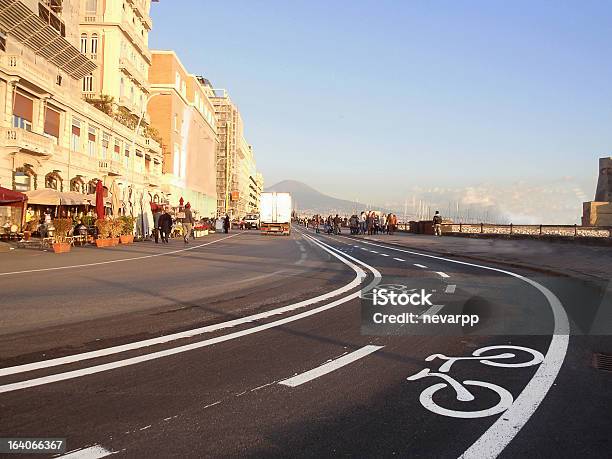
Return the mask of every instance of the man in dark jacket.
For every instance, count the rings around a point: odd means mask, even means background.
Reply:
[[[439,211],[436,211],[432,221],[434,229],[434,235],[437,236],[442,236],[441,226],[442,224],[442,218],[439,213]]]
[[[154,225],[153,232],[154,238],[156,245],[159,241],[159,231],[160,233],[159,227],[160,229],[159,221],[162,214],[161,214],[159,206],[155,206],[153,214],[153,219]]]
[[[172,218],[167,209],[163,209],[165,210],[159,218],[159,226],[161,234],[162,242],[169,243],[169,237],[172,227]]]
[[[230,225],[230,219],[228,214],[226,214],[225,218],[224,216],[224,221],[223,225],[224,229],[224,233],[228,234],[229,233]]]

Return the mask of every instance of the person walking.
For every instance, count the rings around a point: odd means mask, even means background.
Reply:
[[[367,219],[366,215],[364,211],[362,211],[360,215],[360,234],[365,235],[366,231],[366,223]]]
[[[439,213],[439,211],[436,211],[432,221],[434,229],[434,235],[437,236],[442,236],[441,226],[442,224],[442,218]]]
[[[183,233],[184,239],[184,243],[187,244],[191,235],[192,231],[193,225],[195,221],[192,214],[190,202],[187,202],[184,212],[184,216],[182,222]]]
[[[161,234],[162,242],[165,243],[169,243],[169,236],[171,232],[172,228],[172,218],[169,213],[167,208],[165,208],[163,213],[159,216],[159,226]]]
[[[161,214],[159,206],[155,206],[153,214],[153,222],[154,224],[153,231],[155,243],[158,244],[159,242],[159,234],[160,230],[159,225],[159,221],[162,214]]]
[[[333,230],[335,235],[339,234],[340,232],[340,218],[338,214],[337,213],[333,219]]]
[[[227,234],[229,233],[230,227],[230,219],[228,214],[226,214],[223,220],[223,225],[224,233]]]

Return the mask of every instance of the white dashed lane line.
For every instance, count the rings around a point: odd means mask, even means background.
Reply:
[[[370,250],[371,254],[372,253],[378,254],[378,252],[373,250]]]
[[[446,290],[445,288],[445,293],[449,293],[450,294],[454,293],[456,289],[456,285],[447,285]]]
[[[427,266],[419,264],[414,264],[414,266],[424,269],[427,269]]]
[[[447,274],[443,272],[437,272],[435,273],[439,275],[443,278],[448,278],[451,277]]]
[[[381,253],[380,255],[386,257],[390,256],[389,255]]]
[[[404,262],[405,262],[405,260],[401,258],[398,258],[394,257],[393,259],[397,261]]]

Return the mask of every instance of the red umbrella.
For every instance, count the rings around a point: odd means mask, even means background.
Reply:
[[[101,180],[98,180],[96,187],[96,214],[99,219],[104,219],[105,212],[104,207],[104,188]]]
[[[184,201],[183,197],[182,196],[179,201],[179,204],[182,208]]]

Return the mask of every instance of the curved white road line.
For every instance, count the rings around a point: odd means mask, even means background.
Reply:
[[[30,273],[53,271],[87,267],[103,265],[131,261],[139,260],[169,255],[193,250],[219,242],[239,235],[243,233],[238,233],[209,242],[190,247],[167,252],[163,252],[155,254],[148,255],[114,260],[110,260],[102,262],[97,262],[75,265],[71,265],[56,267],[35,269],[0,273],[0,277],[14,275]]]
[[[298,309],[338,296],[360,285],[362,280],[367,275],[359,267],[356,276],[351,282],[339,288],[321,295],[292,304],[277,308],[271,310],[228,321],[162,336],[158,337],[110,347],[94,351],[87,352],[10,367],[0,368],[0,377],[20,373],[58,366],[120,353],[166,343],[203,334],[234,327]],[[338,255],[331,252],[336,258],[341,259]]]
[[[325,305],[269,323],[221,336],[193,343],[118,361],[33,379],[21,381],[0,386],[0,393],[9,392],[48,384],[98,373],[132,365],[209,346],[284,325],[319,313],[335,307],[360,296],[360,290]],[[31,371],[36,364],[39,368],[58,365],[65,363],[70,363],[95,357],[90,355],[98,352],[98,356],[119,352],[115,350],[124,346],[115,347],[54,360],[63,362],[49,365],[53,360],[38,362],[18,367],[14,367],[10,374]],[[353,269],[356,273],[356,279],[348,285],[355,283],[360,284],[367,275],[363,269],[340,255],[329,246],[305,235],[320,247]],[[359,264],[368,268],[374,275],[374,279],[370,285],[378,283],[381,277],[380,273],[374,268],[360,261],[356,260]],[[142,343],[142,342],[125,345],[126,346]],[[14,371],[19,367],[23,371]],[[115,352],[108,352],[114,348]],[[91,356],[84,357],[87,353]],[[347,285],[341,288],[346,289]]]
[[[545,397],[552,386],[559,372],[567,353],[570,327],[567,315],[563,306],[558,298],[548,289],[542,285],[528,278],[513,272],[501,269],[412,251],[389,246],[363,241],[363,243],[409,254],[502,273],[518,279],[534,287],[545,296],[552,310],[554,321],[554,332],[548,350],[543,361],[532,378],[515,400],[512,406],[500,416],[492,426],[459,457],[466,459],[494,458],[498,456],[528,421]]]

